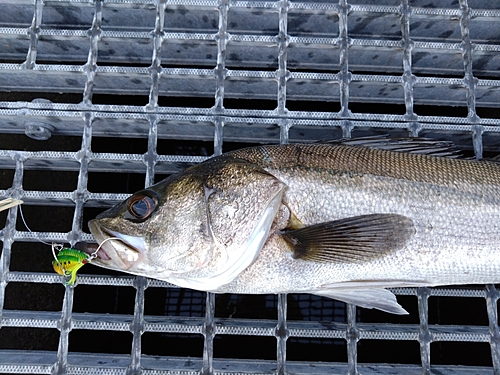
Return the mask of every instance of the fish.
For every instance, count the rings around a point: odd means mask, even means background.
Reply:
[[[225,153],[170,176],[158,183],[138,192],[89,221],[89,229],[100,247],[92,264],[133,274],[166,281],[181,287],[216,293],[271,294],[286,293],[307,293],[331,298],[365,308],[373,308],[395,314],[407,314],[389,288],[500,283],[500,167],[499,163],[463,159],[441,147],[410,140],[399,147],[383,142],[342,142],[256,146]]]

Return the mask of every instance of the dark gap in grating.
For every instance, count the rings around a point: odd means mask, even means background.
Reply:
[[[0,59],[0,64],[23,64],[21,63],[25,62],[26,54],[28,50],[28,48],[27,47],[25,53],[21,54],[18,58],[14,57],[9,57],[5,56],[1,58]]]
[[[198,334],[184,334],[170,333],[146,332],[141,336],[141,347],[142,353],[149,355],[195,357],[199,358],[203,356],[203,352],[204,340],[202,335]]]
[[[330,101],[332,102],[324,101],[301,101],[287,100],[286,104],[286,108],[290,111],[327,112],[336,113],[340,111],[341,107],[340,103],[336,101]]]
[[[378,76],[385,77],[399,77],[403,74],[402,73],[392,72],[385,72],[361,70],[355,70],[349,69],[350,73],[354,75]],[[354,80],[354,77],[351,83],[359,83],[364,81]],[[370,81],[370,83],[373,83],[378,81]],[[395,84],[399,84],[396,82],[391,82],[391,83]],[[382,83],[384,82],[380,82],[378,83]],[[459,78],[463,78],[463,75],[462,77]]]
[[[161,107],[173,107],[196,108],[209,108],[213,107],[215,103],[215,99],[213,97],[207,98],[209,97],[190,97],[168,96],[158,96],[158,105]]]
[[[117,139],[113,137],[92,137],[92,141],[91,148],[94,153],[112,153],[135,154],[143,154],[147,152],[148,140],[147,138],[121,138]]]
[[[71,93],[53,92],[38,92],[6,91],[0,91],[0,101],[14,101],[18,102],[21,101],[31,102],[36,99],[41,99],[48,100],[53,103],[70,103],[77,104],[81,102],[83,98],[82,94]]]
[[[45,328],[17,327],[2,327],[0,335],[0,349],[21,350],[34,350],[57,351],[60,333],[57,329]]]
[[[350,101],[349,104],[349,110],[354,114],[358,113],[375,114],[385,114],[389,113],[397,115],[404,115],[406,112],[406,108],[404,104],[395,104],[373,103],[366,103],[354,102]]]
[[[5,303],[4,308],[8,310],[20,310],[43,311],[61,311],[63,302],[64,292],[64,284],[45,284],[37,283],[15,282],[9,282],[6,287],[5,296]]]
[[[224,101],[224,107],[227,109],[247,109],[270,110],[274,110],[278,103],[274,100],[269,100],[247,99],[227,99],[227,97]]]
[[[269,123],[266,124],[262,123],[255,123],[251,122],[245,123],[229,123],[224,124],[223,135],[224,142],[223,145],[223,153],[237,148],[247,147],[252,144],[269,143],[279,143],[280,137],[280,128],[277,124]],[[228,147],[227,143],[232,143]],[[275,119],[276,123],[279,120]]]
[[[7,223],[7,215],[9,214],[9,210],[5,210],[0,212],[0,228],[4,228]]]
[[[306,71],[303,66],[299,65],[295,66],[294,65],[290,66],[287,66],[287,70],[294,73],[314,73],[321,74],[319,73],[331,74],[335,74],[339,73],[339,71],[338,66],[337,66],[333,64],[329,69],[322,68],[308,67]],[[373,72],[369,73],[373,75]],[[301,79],[299,78],[293,78],[296,79]],[[293,64],[293,62],[290,63]]]
[[[122,277],[126,276],[133,277],[132,275],[124,273],[124,272],[108,269],[101,267],[99,267],[91,263],[89,265],[85,265],[85,267],[79,270],[77,275],[89,275],[98,276],[103,275],[117,277]],[[63,278],[60,279],[63,280]]]
[[[433,8],[450,8],[454,9],[458,8],[458,4],[456,0],[435,0],[431,2],[430,2],[426,0],[411,0],[411,5],[415,7],[420,7],[428,9]],[[390,0],[394,2],[393,3],[392,5],[398,5],[400,1],[396,0]],[[363,0],[363,2],[364,2],[368,1],[370,3],[372,2],[369,0]],[[471,6],[470,3],[471,1],[469,0],[469,6]],[[359,2],[359,0],[356,1]]]
[[[462,71],[461,74],[451,74],[447,71],[446,74],[435,74],[429,73],[429,70],[425,70],[425,76],[424,74],[420,75],[416,75],[418,80],[418,78],[427,78],[448,79],[464,79],[464,74]],[[436,85],[442,85],[441,83],[436,83]],[[443,85],[448,85],[449,84],[445,84]]]
[[[233,142],[229,142],[227,141],[223,143],[223,149],[224,153],[237,150],[243,148],[259,146],[261,144],[257,143],[249,143]],[[275,143],[278,143],[278,139],[277,142]]]
[[[24,134],[2,134],[0,138],[0,149],[7,150],[36,151],[44,151],[48,150],[53,151],[78,151],[81,147],[81,137],[75,136],[53,136],[47,140],[43,141],[37,140],[30,138]],[[49,125],[52,122],[48,121]]]
[[[358,353],[357,357],[358,363],[387,363],[410,364],[421,364],[420,351],[420,345],[418,341],[388,340],[377,340],[363,339],[358,342]]]
[[[26,191],[34,190],[39,191],[63,191],[70,192],[77,189],[78,176],[78,172],[71,172],[48,170],[25,170],[23,177],[23,189]]]
[[[83,212],[83,222],[82,231],[85,233],[90,233],[90,231],[88,225],[88,221],[95,218],[98,214],[102,212],[107,208],[111,207],[111,203],[110,202],[109,207],[90,208],[92,207],[84,207]],[[96,268],[98,267],[93,267]]]
[[[154,180],[154,184],[156,184],[162,181],[170,176],[170,174],[161,174],[155,173]],[[186,168],[188,167],[186,164]]]
[[[492,366],[490,343],[480,342],[449,342],[439,341],[430,343],[431,365],[478,366]]]
[[[145,292],[144,315],[169,316],[200,317],[201,319],[204,315],[205,299],[206,295],[205,293],[183,288],[160,288],[148,287]]]
[[[169,316],[177,316],[200,317],[205,316],[206,298],[206,293],[185,288],[174,287],[166,289],[166,296],[164,308],[165,314]]]
[[[179,314],[185,316],[197,316],[202,317],[204,313],[205,303],[205,293],[195,292],[185,289],[180,289],[148,288],[146,290],[147,298],[145,299],[146,309],[157,314],[161,315],[162,311],[166,314]],[[444,322],[440,324],[459,324],[474,325],[476,320],[481,324],[486,326],[482,328],[487,332],[487,320],[485,315],[484,298],[467,299],[461,300],[457,298],[435,297],[429,299],[430,310],[429,312],[430,320],[434,322]],[[311,360],[317,360],[329,362],[333,360],[345,363],[347,359],[346,346],[345,340],[339,339],[322,339],[290,337],[287,342],[287,359],[291,361],[298,359]],[[288,297],[288,319],[319,320],[320,322],[337,321],[345,321],[345,304],[329,300],[325,298],[318,302],[311,296],[304,295]],[[177,354],[183,356],[194,353],[193,355],[197,357],[201,357],[203,350],[203,339],[201,335],[191,335],[167,334],[146,332],[142,338],[142,346],[141,351],[145,354],[162,354],[171,355],[173,351],[177,350]],[[457,344],[463,348],[454,347],[455,343],[439,342],[434,342],[431,346],[432,355],[431,358],[432,363],[448,363],[454,365],[463,363],[473,356],[472,360],[477,359],[479,364],[491,366],[490,349],[488,343],[473,344],[472,349],[470,343],[463,343]],[[401,363],[400,358],[405,358],[404,353],[407,346],[409,347],[408,352],[413,358],[419,354],[417,341],[406,342],[402,344],[397,341],[393,342],[385,340],[370,340],[362,339],[358,345],[358,360],[361,362],[370,361],[371,356],[375,354],[379,349],[387,348],[387,351],[374,359],[377,363],[387,357],[387,362],[397,362]],[[24,272],[36,272],[47,269],[50,273],[50,248],[38,243],[16,243],[13,244],[13,252],[11,264],[11,269],[21,267]],[[50,338],[45,342],[44,335],[40,337],[36,335],[46,330],[3,327],[0,333],[0,342],[14,343],[16,339],[22,338],[22,349],[36,349],[56,351],[59,332],[53,328],[51,332]],[[106,352],[111,352],[107,345],[109,341],[115,348],[110,350],[117,351],[116,345],[124,344],[120,352],[129,355],[131,344],[131,336],[130,332],[118,332],[118,335],[113,332],[97,333],[97,336],[82,331],[80,336],[70,335],[71,349],[74,349],[76,344],[81,345],[83,351],[92,351],[93,344],[91,343],[98,341],[99,350]],[[418,324],[417,298],[413,296],[398,296],[398,301],[410,312],[410,316],[395,316],[374,310],[361,309],[357,309],[358,316],[362,322],[367,322],[386,323],[393,322],[399,324],[403,323],[414,324]],[[141,185],[136,189],[138,190],[144,186],[144,174],[130,174],[126,177],[137,182],[123,181],[116,177],[126,173],[109,173],[110,177],[109,180],[105,179],[104,173],[94,176],[99,178],[94,182],[97,190],[109,188],[110,193],[116,190],[130,192],[135,191],[135,185]],[[49,285],[49,288],[56,288],[58,293],[51,293],[51,289],[43,291],[38,288],[38,284],[35,285],[26,283],[24,289],[10,295],[18,299],[21,304],[25,297],[30,298],[31,293],[37,293],[44,297],[47,301],[56,304],[58,312],[61,308],[64,289],[60,284],[56,285]],[[415,112],[419,115],[428,115],[428,114],[440,116],[454,116],[454,113],[459,112],[464,119],[467,115],[467,109],[464,105],[458,111],[456,107],[448,106],[443,107],[422,105],[420,104],[430,103],[430,98],[423,93],[422,97],[415,108]],[[368,12],[366,15],[358,13],[350,13],[351,18],[359,14],[362,19],[356,24],[349,23],[350,25],[363,26],[356,30],[349,30],[374,40],[393,40],[393,35],[381,35],[373,34],[372,37],[367,31],[375,29],[373,25],[379,21],[373,12]],[[239,314],[244,315],[252,315],[251,309],[247,311],[245,304],[241,304],[237,296],[233,297],[229,301],[222,296],[216,296],[216,304],[218,299],[222,298],[220,302],[221,306],[217,305],[218,313],[227,318],[231,317],[238,318]],[[169,98],[165,96],[158,99],[161,106],[173,106],[174,102],[176,107],[211,108],[214,103],[214,98]],[[445,66],[444,64],[436,67],[430,66],[415,66],[416,59],[414,62],[413,71],[425,71],[430,73],[421,75],[423,76],[443,78],[444,77],[463,78],[463,75],[456,74],[461,70],[456,69],[456,62],[453,58],[453,66]],[[353,99],[351,96],[349,108],[354,113],[358,113],[405,114],[405,107],[401,105],[394,107],[383,103],[375,105],[383,112],[369,109],[365,112],[364,108],[367,108],[365,104],[353,103]],[[317,70],[311,69],[307,69],[307,72],[323,72],[330,73],[335,72],[332,67],[338,67],[338,60],[328,63],[328,61],[320,61],[319,58],[313,62],[309,61],[288,61],[289,69],[296,69],[296,71],[306,71],[304,67],[307,63],[311,65],[318,61],[315,66],[320,66],[323,68]],[[314,111],[316,107],[321,111],[336,113],[340,110],[340,104],[335,101],[335,110],[330,109],[329,103],[323,103],[318,105],[313,101],[303,101],[303,107],[299,104],[294,108],[295,103],[292,101],[287,101],[287,109],[292,110]],[[299,32],[313,36],[318,27],[313,20],[326,17],[321,14],[320,16],[314,15],[307,20],[302,18],[300,11],[295,11],[291,9],[289,15],[293,14],[297,24],[303,25],[304,29]],[[77,285],[75,292],[75,296],[81,306],[91,306],[94,302],[94,297],[99,295],[100,287],[94,287],[93,291],[86,292],[82,295],[77,292],[86,285]],[[430,5],[428,1],[412,1],[410,5],[414,7],[418,7],[422,6],[426,7],[459,9],[457,1],[451,0],[446,0],[434,2]],[[353,130],[353,136],[358,135],[364,135],[368,133],[377,133],[403,134],[408,135],[407,129],[376,129],[368,128],[357,128]],[[63,19],[70,16],[79,19],[75,24],[82,24],[81,19],[82,15],[75,13],[73,7],[62,6],[53,8],[50,4],[43,7],[44,20],[46,20],[47,10],[52,10],[58,7],[58,10],[71,10],[64,15],[62,13],[54,16]],[[44,142],[36,142],[34,146],[27,146],[32,147],[36,150],[56,150],[59,148],[70,147],[55,144],[65,140],[60,137],[52,137],[51,140]],[[90,274],[123,275],[125,274],[107,270],[91,265],[83,267],[79,274]],[[471,135],[466,132],[461,133],[446,133],[445,138],[456,140],[461,145],[466,144],[466,138],[469,149],[471,148]],[[82,99],[82,94],[57,94],[61,96],[52,101],[59,103],[79,103]],[[185,7],[181,5],[172,14],[168,14],[167,23],[171,21],[173,14],[180,18],[184,17],[187,19],[192,16],[191,5]],[[478,107],[482,104],[478,103],[477,114],[483,118],[500,118],[497,109]],[[418,16],[416,20],[418,21],[422,20],[423,26],[428,25],[430,29],[439,26],[439,20],[441,16]],[[237,134],[230,137],[231,142],[224,142],[223,147],[225,151],[244,145],[248,146],[256,144],[238,142]],[[84,209],[84,226],[88,232],[86,227],[88,219],[95,217],[97,213],[102,211],[105,208],[93,208],[89,207]],[[111,104],[119,104],[123,102],[119,96],[109,95],[100,95],[98,94],[94,96],[97,103],[103,98],[110,101],[114,100]],[[14,171],[8,171],[4,173],[6,180],[4,181],[0,178],[0,187],[9,188],[12,182]],[[12,129],[21,133],[24,131],[22,118],[10,121],[8,126]],[[274,308],[272,315],[276,316],[276,296],[266,296],[266,309]],[[494,5],[484,2],[469,0],[469,7],[476,9],[481,9],[481,4],[489,8],[495,8]],[[267,355],[273,356],[276,351],[276,339],[273,337],[267,337],[265,341],[269,344],[270,349]],[[44,172],[38,172],[30,176],[26,171],[24,189],[38,186],[35,180],[31,186],[27,184],[27,178],[36,178],[34,176],[44,176]],[[134,105],[143,105],[148,103],[149,99],[146,93],[135,100],[129,100]],[[56,186],[53,191],[72,191],[74,188],[74,179],[67,185]],[[117,9],[111,8],[104,6],[104,12],[125,9],[124,15],[127,8],[138,7],[142,6],[130,3],[124,6],[120,5]],[[419,40],[424,40],[422,36],[427,36],[428,30],[417,29],[414,20],[411,20],[412,34],[417,30],[420,36]],[[493,149],[499,147],[494,145],[489,134],[484,133],[483,138],[485,149],[488,146]],[[272,70],[266,61],[257,61],[256,64],[262,64],[263,68],[253,67],[247,70],[267,71]],[[456,27],[459,23],[458,19],[454,19],[452,24],[444,31],[452,31],[454,38],[460,42],[460,38],[456,39]],[[28,17],[21,15],[24,23],[16,26],[29,27],[33,14],[31,10]],[[150,67],[144,62],[152,57],[148,55],[139,61],[129,62],[135,66]],[[381,5],[373,0],[356,0],[355,4],[366,4],[377,7]],[[14,145],[9,135],[3,134],[1,138],[6,138],[7,149],[11,149],[14,147],[26,147]],[[23,97],[24,93],[14,93],[14,97],[9,94],[0,93],[0,98],[8,96],[10,101],[20,100],[15,95],[19,94],[19,97]],[[436,139],[440,139],[439,129],[438,130],[422,131],[420,135],[435,135]],[[389,67],[389,69],[401,69],[401,49],[396,47],[399,64]],[[108,61],[97,65],[104,66],[132,66],[127,63],[112,63]],[[401,0],[386,0],[382,6],[389,4],[397,7],[401,5]],[[68,129],[75,124],[82,124],[82,119],[76,119],[64,124]],[[184,67],[205,68],[203,61],[195,65],[174,65],[180,67]],[[337,17],[333,22],[337,29],[328,29],[334,36],[338,35]],[[236,347],[241,344],[238,340],[230,350],[245,350],[245,346]],[[126,124],[117,122],[117,138],[122,136],[119,132]],[[124,310],[130,312],[134,303],[131,297],[126,303],[128,307]],[[102,28],[109,26],[110,30],[120,30],[108,20],[103,23],[109,23]],[[216,22],[217,11],[212,9],[211,12],[210,21]],[[208,141],[206,149],[209,156],[213,150],[213,145]],[[265,13],[273,13],[272,17],[277,20],[277,16],[276,9],[272,10],[265,10]],[[75,151],[80,148],[81,140],[79,137],[75,144],[75,148],[70,150]],[[22,261],[29,262],[33,261],[39,263],[23,267]],[[475,358],[475,350],[471,350],[476,349],[481,351],[481,358]],[[399,15],[391,13],[389,18],[393,19],[397,22]],[[179,299],[183,302],[180,307],[174,305],[173,301],[178,301]],[[4,223],[7,213],[3,211],[0,215]],[[188,148],[178,152],[182,156],[184,152],[191,152]],[[442,40],[446,40],[447,36],[435,34]],[[158,150],[164,147],[168,149],[170,145],[162,146],[159,141]],[[9,283],[7,288],[17,285],[22,285],[19,283]],[[163,340],[169,341],[165,350],[163,347]],[[447,51],[459,56],[461,51],[452,51]],[[130,293],[135,295],[135,289],[129,286]],[[273,110],[278,106],[274,103],[268,109]],[[107,152],[110,148],[105,145],[102,152]],[[289,25],[289,31],[298,27],[293,25]],[[160,301],[152,301],[148,302],[148,299],[155,299],[160,297]],[[195,341],[196,350],[189,345]],[[450,24],[449,16],[445,16],[447,24]],[[432,69],[436,72],[443,72],[443,74],[432,74]],[[158,154],[174,154],[174,152],[162,152]],[[274,35],[277,30],[275,21],[272,26],[274,25]],[[9,165],[14,166],[14,161],[8,160]],[[395,51],[392,47],[388,49],[390,54]],[[127,168],[124,165],[133,163],[122,162],[123,168]],[[157,174],[155,180],[165,176]],[[324,12],[320,10],[315,10],[308,13]],[[146,152],[146,149],[136,152],[141,154]],[[338,49],[331,51],[338,56]],[[421,60],[418,64],[423,65],[427,62]],[[374,70],[381,69],[381,66],[374,66]],[[395,31],[400,34],[400,29],[396,26]],[[334,128],[337,134],[340,132],[340,128]],[[439,308],[443,309],[443,313],[435,311]],[[42,184],[49,189],[51,184]],[[492,59],[496,57],[493,54],[487,58]],[[215,56],[211,56],[211,62],[215,61]],[[235,103],[236,109],[242,103]],[[279,141],[279,127],[276,140]],[[24,41],[28,42],[27,37],[23,35]],[[27,48],[23,51],[23,55],[26,56]],[[387,366],[381,371],[389,371]],[[454,330],[459,330],[463,327],[455,327]],[[495,64],[491,64],[492,68],[487,67],[491,71]],[[382,34],[388,32],[382,28]],[[373,76],[373,70],[367,73]],[[353,71],[353,73],[362,74],[362,71],[359,72]],[[445,303],[450,305],[447,307],[442,307]],[[464,307],[464,304],[470,304],[470,307]],[[381,13],[381,18],[388,16]],[[306,139],[306,134],[303,135],[298,135]],[[49,251],[49,258],[44,254]],[[372,67],[367,68],[360,68],[367,70],[372,69]],[[47,90],[52,90],[53,88],[47,86]],[[455,371],[448,368],[444,371]],[[65,28],[73,28],[70,24]],[[67,217],[63,217],[62,220],[67,221]],[[33,341],[41,339],[41,343]],[[182,348],[178,348],[179,344],[183,344]],[[90,27],[90,23],[86,22],[87,27]],[[128,31],[133,31],[131,25]],[[83,73],[77,73],[81,78]],[[476,77],[481,73],[475,72]],[[111,313],[112,309],[104,312]],[[154,27],[153,23],[148,31]],[[429,37],[428,41],[435,41]],[[461,94],[465,89],[461,87]],[[41,94],[35,93],[37,98]],[[227,133],[227,126],[223,131]],[[112,141],[112,137],[105,140]],[[88,202],[88,204],[95,204],[95,202]],[[154,13],[153,9],[148,15]],[[447,70],[452,73],[447,75]],[[78,168],[78,164],[75,160],[76,167]],[[43,215],[43,220],[45,220],[46,215]],[[55,21],[49,21],[52,25]],[[232,63],[228,59],[227,64]],[[386,73],[382,72],[380,73],[386,76]],[[462,101],[465,105],[465,101],[462,97]],[[100,202],[105,205],[108,202]],[[397,327],[403,330],[405,327]],[[49,202],[45,199],[44,204]],[[257,107],[251,109],[262,109]],[[76,129],[72,131],[78,131],[78,126]],[[105,305],[103,310],[109,306]],[[445,360],[449,362],[438,362]],[[245,17],[238,17],[243,20]],[[354,34],[349,37],[356,37]],[[38,65],[43,61],[39,60]],[[47,172],[47,179],[50,175]],[[30,9],[34,9],[31,4]],[[165,40],[166,44],[170,40]],[[440,54],[445,54],[441,50]],[[301,55],[305,58],[305,53]],[[189,63],[188,58],[185,63]],[[353,60],[350,64],[355,64]],[[113,111],[118,111],[118,109],[113,109]],[[447,124],[437,124],[442,126]],[[48,214],[54,216],[52,212]],[[308,302],[307,298],[312,298]],[[25,333],[22,332],[18,334],[23,329]],[[292,49],[293,48],[289,48],[289,53]],[[149,4],[144,7],[150,7]],[[379,100],[371,98],[370,100]],[[231,340],[236,337],[230,337]],[[34,348],[33,345],[39,345]],[[68,99],[69,95],[73,96]],[[137,163],[141,164],[142,160]],[[56,95],[55,93],[48,95]],[[229,105],[232,101],[228,101]],[[102,187],[106,184],[106,188]],[[267,312],[263,315],[267,316]],[[260,345],[258,341],[256,345]],[[220,342],[216,341],[216,345]],[[258,14],[253,14],[258,17]],[[116,170],[119,170],[119,165]],[[474,313],[474,308],[477,313]],[[249,337],[248,342],[251,342]],[[432,87],[429,92],[433,90]],[[31,99],[24,101],[31,101]]]
[[[76,54],[69,57],[55,54],[49,57],[43,50],[37,54],[36,65],[49,65],[56,66],[62,63],[63,64],[74,65],[83,67],[87,61],[88,57],[88,49],[87,47],[85,51],[81,51],[81,53]],[[55,39],[51,40],[45,39],[38,45],[44,44],[49,45],[53,42],[60,42]],[[81,78],[85,77],[85,73],[81,72],[77,72],[81,75]],[[62,41],[71,43],[67,39]],[[60,59],[65,57],[67,58],[63,61]],[[66,44],[62,48],[68,48]],[[89,46],[86,41],[86,47]],[[46,45],[42,47],[47,48]],[[82,81],[85,82],[85,79]]]
[[[342,339],[318,338],[301,338],[292,336],[288,338],[287,342],[286,355],[288,361],[323,362],[347,362],[347,345],[346,340]]]
[[[149,97],[145,95],[129,95],[97,94],[93,94],[92,99],[92,103],[97,105],[98,104],[110,104],[136,106],[146,106],[149,102]]]
[[[404,104],[404,89],[402,85],[398,83],[374,82],[356,81],[350,83],[349,90],[349,99],[350,103],[372,103],[383,102],[383,104],[396,106]]]
[[[102,60],[98,58],[97,66],[124,67],[131,67],[132,63],[134,68],[148,68],[152,65],[151,64],[150,62],[146,63],[142,63],[138,61],[130,61],[126,62],[110,61]]]
[[[86,313],[117,314],[129,314],[133,315],[136,291],[133,287],[118,286],[86,285],[81,284],[76,286],[74,293],[73,312]],[[79,271],[84,275],[90,267],[97,268],[91,264],[86,266]]]
[[[51,248],[49,245],[38,242],[16,242],[12,244],[11,255],[10,271],[37,272],[43,272],[50,273],[54,272],[52,261],[54,260]]]
[[[216,59],[207,61],[207,65],[193,65],[191,61],[188,62],[190,63],[183,64],[167,63],[164,59],[168,60],[168,56],[162,58],[162,68],[165,69],[179,69],[200,70],[205,70],[210,69],[208,70],[215,68],[216,63]]]
[[[187,168],[198,163],[169,163],[161,162],[156,164],[155,169],[154,183],[157,183],[170,176],[170,175],[178,173],[183,171]]]
[[[228,358],[249,359],[253,359],[257,358],[261,360],[276,360],[276,337],[254,336],[220,335],[216,335],[214,339],[214,358]]]
[[[38,206],[23,204],[22,209],[26,223],[33,232],[71,232],[74,213],[74,206],[46,206],[48,205]],[[17,215],[16,230],[21,231],[25,231],[27,230],[20,215]]]
[[[222,294],[216,296],[216,301],[215,316],[221,318],[255,319],[277,319],[277,297],[274,295],[260,295],[238,294]]]
[[[474,326],[488,326],[488,319],[485,302],[484,298],[450,297],[437,297],[433,296],[429,298],[429,315],[428,319],[430,324],[447,325]]]
[[[493,133],[483,133],[483,155],[485,157],[489,157],[498,156],[500,153],[500,135],[499,133],[495,133],[491,132]]]
[[[399,315],[391,314],[375,309],[366,309],[360,308],[358,313],[361,321],[364,323],[381,323],[404,324],[420,324],[418,309],[418,301],[416,296],[396,296],[398,302],[408,313],[408,315]]]
[[[292,126],[289,131],[289,143],[299,143],[306,142],[304,143],[316,142],[329,141],[342,138],[342,131],[340,126],[332,126],[314,127],[314,129],[304,126]]]
[[[149,287],[145,290],[144,307],[144,315],[149,316],[160,316],[165,315],[165,306],[166,296],[168,288],[163,288]]]
[[[414,105],[414,113],[420,116],[433,116],[456,117],[467,117],[468,113],[467,107],[463,106],[444,106],[422,105]]]
[[[132,194],[138,190],[142,190],[145,186],[145,174],[131,173],[122,173],[88,172],[88,179],[87,190],[94,193],[125,193]]]
[[[478,117],[483,118],[487,118],[500,119],[500,110],[497,108],[476,107],[476,113]]]
[[[198,156],[208,156],[213,155],[214,151],[214,145],[213,141],[189,141],[178,139],[180,140],[164,139],[158,139],[157,142],[156,150],[159,155],[175,155]]]
[[[15,171],[14,169],[0,169],[0,190],[4,190],[9,189],[12,185],[14,175]],[[1,140],[0,143],[2,143]]]
[[[265,66],[251,67],[236,65],[240,61],[238,60],[234,61],[230,60],[227,60],[226,65],[227,68],[236,71],[243,71],[258,72],[262,71],[263,72],[272,72],[277,70],[278,69],[278,65],[277,63],[267,64]],[[232,68],[230,67],[233,66]]]
[[[289,294],[287,297],[287,319],[290,320],[320,321],[327,322],[347,322],[346,304],[329,298],[316,296],[309,294]]]
[[[97,331],[91,330],[73,329],[69,334],[69,352],[109,353],[118,354],[130,354],[133,336],[131,332],[113,331]]]
[[[367,137],[376,136],[386,136],[390,138],[408,137],[409,133],[406,128],[376,128],[367,126],[365,127],[360,127],[358,126],[353,129],[351,133],[351,138]]]
[[[419,132],[419,136],[440,141],[446,140],[451,141],[454,147],[461,152],[459,153],[465,157],[473,156],[472,134],[468,131],[448,131],[440,133],[436,133],[434,130],[428,129],[424,129]]]

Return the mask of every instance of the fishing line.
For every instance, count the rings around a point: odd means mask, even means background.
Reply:
[[[22,221],[27,230],[31,233],[34,233],[29,227],[26,222],[25,220],[21,206],[22,205],[18,205],[19,210]],[[40,239],[41,238],[36,237],[37,240],[46,245],[50,246],[53,244],[51,244]]]
[[[44,241],[37,237],[35,239],[46,245],[51,246],[52,253],[54,259],[52,263],[54,270],[59,274],[63,276],[70,276],[70,280],[65,283],[68,285],[73,285],[76,281],[76,272],[84,265],[91,262],[93,259],[97,258],[99,250],[100,250],[105,242],[112,240],[121,240],[117,237],[111,237],[107,238],[100,243],[94,252],[87,254],[86,252],[71,248],[65,248],[63,244],[57,243],[49,243]],[[19,210],[22,221],[26,228],[30,233],[34,233],[26,223],[21,206],[19,204]]]
[[[95,259],[97,256],[98,251],[100,250],[104,243],[110,240],[120,240],[120,238],[116,237],[109,237],[102,241],[94,252],[90,254],[90,260]]]

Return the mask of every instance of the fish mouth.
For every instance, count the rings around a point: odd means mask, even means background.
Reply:
[[[111,259],[107,254],[102,247],[99,247],[99,245],[95,243],[81,242],[79,242],[75,244],[74,248],[84,252],[88,255],[92,257],[92,259],[96,259],[106,261]]]
[[[87,253],[96,254],[94,261],[100,265],[110,268],[117,268],[121,270],[128,270],[138,261],[144,258],[146,250],[146,245],[143,237],[125,235],[116,231],[103,227],[94,219],[89,222],[89,229],[99,245],[95,244],[88,244],[85,250]]]

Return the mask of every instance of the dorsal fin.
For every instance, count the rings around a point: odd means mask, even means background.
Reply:
[[[452,141],[438,140],[420,137],[412,137],[404,138],[402,137],[392,138],[385,135],[379,136],[372,136],[352,138],[345,138],[319,143],[338,144],[353,146],[360,146],[390,151],[437,156],[452,158],[462,158],[461,151],[457,149]]]

